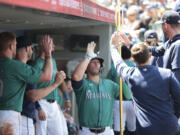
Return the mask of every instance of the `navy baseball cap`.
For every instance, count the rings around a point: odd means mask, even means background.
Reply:
[[[149,30],[145,32],[144,37],[145,40],[154,38],[158,38],[158,36],[156,32],[157,31],[151,30]]]
[[[178,12],[171,10],[164,12],[160,21],[156,22],[158,23],[162,23],[161,24],[165,23],[170,24],[180,24],[180,17]]]
[[[99,61],[101,65],[102,68],[103,66],[103,62],[105,61],[101,58],[99,57],[95,57],[90,60],[92,60],[96,59],[99,60]]]
[[[17,49],[22,49],[32,45],[33,46],[38,46],[38,44],[32,42],[29,38],[24,36],[21,36],[16,39],[17,43]]]

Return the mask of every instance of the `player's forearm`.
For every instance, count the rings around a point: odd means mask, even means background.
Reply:
[[[112,59],[116,70],[118,75],[122,77],[123,77],[123,72],[124,72],[129,69],[126,67],[128,67],[123,60],[118,51],[117,47],[113,46],[110,47],[111,55]]]
[[[60,89],[63,91],[67,91],[68,88],[67,87],[65,82],[63,81],[61,85],[60,84]]]
[[[90,60],[86,58],[77,66],[72,75],[72,80],[77,81],[78,81],[82,80],[88,65],[90,61]]]
[[[151,46],[148,47],[148,48],[150,52],[151,52],[153,56],[159,57],[164,55],[165,49],[163,45],[157,47]]]
[[[65,82],[63,81],[61,85],[60,86],[60,90],[62,90],[63,94],[64,97],[66,102],[71,100],[70,99],[70,98],[67,86]]]
[[[45,88],[36,89],[29,91],[26,92],[26,94],[30,100],[34,102],[40,100],[42,98],[43,98],[53,91],[53,90],[59,86],[59,84],[58,83],[54,83],[50,85]]]
[[[41,77],[39,81],[41,82],[44,81],[50,81],[52,79],[53,67],[51,54],[50,54],[46,56],[45,57],[45,63],[43,68],[43,72]]]

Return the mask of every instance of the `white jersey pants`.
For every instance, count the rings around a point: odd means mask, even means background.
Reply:
[[[12,124],[14,134],[12,135],[21,135],[22,125],[21,120],[21,116],[19,112],[7,110],[0,110],[0,127],[3,127],[3,124],[7,122],[11,124]]]
[[[56,101],[52,103],[47,102],[45,99],[41,99],[39,102],[41,106],[41,108],[45,111],[46,115],[46,120],[44,121],[39,120],[38,116],[38,112],[36,112],[36,135],[68,135],[67,127],[68,126],[61,123],[63,123],[62,120],[63,119],[62,116],[64,117],[65,116],[61,115],[60,110],[58,107],[58,105]],[[64,126],[66,126],[66,131],[64,131]]]
[[[113,129],[110,127],[106,127],[104,132],[97,134],[90,131],[89,128],[83,127],[82,126],[82,131],[80,128],[78,134],[79,135],[114,135]]]
[[[67,122],[65,117],[61,109],[60,108],[60,113],[61,121],[61,125],[59,125],[63,131],[63,135],[68,135],[68,131]]]
[[[133,106],[132,101],[123,101],[123,132],[125,128],[126,125],[128,131],[131,131],[132,132],[136,130],[136,116],[134,111],[134,107]],[[116,131],[120,131],[120,113],[119,104],[119,100],[115,100],[114,105],[114,130]]]
[[[25,116],[23,114],[22,116],[22,135],[35,135],[35,130],[33,122],[33,119]]]

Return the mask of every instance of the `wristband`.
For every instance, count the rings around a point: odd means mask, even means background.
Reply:
[[[68,91],[66,90],[67,91],[63,91],[63,95],[66,101],[70,101],[70,97]]]
[[[94,57],[88,55],[87,53],[85,56],[86,59],[90,60]]]

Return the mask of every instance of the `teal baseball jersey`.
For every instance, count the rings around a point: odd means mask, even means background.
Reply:
[[[53,71],[52,80],[48,82],[40,82],[35,86],[38,88],[42,88],[46,87],[51,84],[55,81],[56,74],[57,72],[57,68],[55,59],[52,58],[53,67]],[[42,70],[45,63],[45,61],[43,59],[39,58],[37,58],[32,64],[32,66],[40,70]],[[56,89],[49,94],[49,95],[44,98],[45,99],[58,100],[59,97],[58,96],[59,92],[58,94],[58,88],[56,88]]]
[[[81,87],[77,89],[75,87],[74,89],[76,97],[76,100],[78,108],[79,122],[81,126],[83,126],[91,128],[96,128],[101,127],[101,128],[109,126],[112,126],[113,122],[113,111],[114,101],[119,95],[119,87],[117,84],[110,80],[106,79],[100,79],[99,83],[98,84],[86,78],[84,78]]]
[[[109,72],[108,73],[107,78],[111,80],[119,85],[119,78],[117,74],[116,70],[113,63],[111,64],[111,68]],[[132,98],[130,90],[125,82],[123,82],[122,85],[123,95],[126,99],[127,100],[131,100]],[[131,67],[134,67],[136,65],[131,61],[125,61],[126,64]]]
[[[19,61],[14,60],[7,58],[0,58],[0,100],[0,110],[12,110],[20,112],[22,111],[22,107],[25,89],[26,87],[26,83],[34,84],[38,82],[42,74],[42,70],[38,70],[30,66]]]
[[[62,96],[59,94],[57,102],[62,109],[63,106],[63,96]]]

